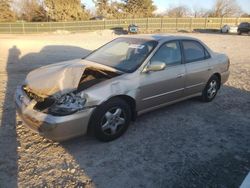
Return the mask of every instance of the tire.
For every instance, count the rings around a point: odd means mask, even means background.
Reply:
[[[119,98],[114,98],[99,106],[94,112],[91,118],[90,125],[92,129],[94,136],[99,140],[105,142],[111,141],[118,138],[119,137],[123,134],[124,134],[128,127],[130,123],[131,117],[131,113],[130,106],[123,100]]]
[[[211,102],[215,97],[220,87],[220,81],[218,77],[219,76],[213,75],[208,81],[202,93],[202,101],[207,102]]]

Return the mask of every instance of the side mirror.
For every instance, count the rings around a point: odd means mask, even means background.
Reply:
[[[166,65],[165,63],[159,62],[153,62],[153,64],[150,64],[144,68],[142,72],[145,73],[152,71],[160,71],[165,69]]]

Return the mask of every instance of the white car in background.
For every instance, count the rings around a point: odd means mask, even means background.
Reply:
[[[236,26],[224,25],[221,29],[221,33],[237,33],[238,26]]]

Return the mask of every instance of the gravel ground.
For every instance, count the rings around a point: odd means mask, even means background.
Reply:
[[[117,36],[108,31],[91,33],[51,35],[0,35],[0,183],[0,187],[89,187],[170,187],[238,187],[250,170],[250,37],[246,36],[211,34],[184,34],[196,37],[202,40],[215,51],[228,54],[231,61],[231,73],[229,81],[222,87],[215,100],[210,103],[203,103],[196,99],[189,100],[140,116],[130,127],[124,136],[112,142],[102,143],[91,137],[85,136],[61,143],[53,142],[43,138],[26,128],[16,114],[13,98],[15,86],[21,82],[29,71],[40,66],[70,59],[78,58],[83,56],[92,50]]]

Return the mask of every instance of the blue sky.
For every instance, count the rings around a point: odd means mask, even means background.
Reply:
[[[191,9],[200,9],[198,8],[210,9],[215,1],[216,0],[153,0],[154,4],[157,6],[158,10],[158,12],[161,12],[172,6],[185,5]],[[250,0],[236,0],[241,7],[243,11],[244,11],[250,14]],[[92,0],[81,0],[86,6],[87,8],[92,9],[94,8],[94,5]]]

